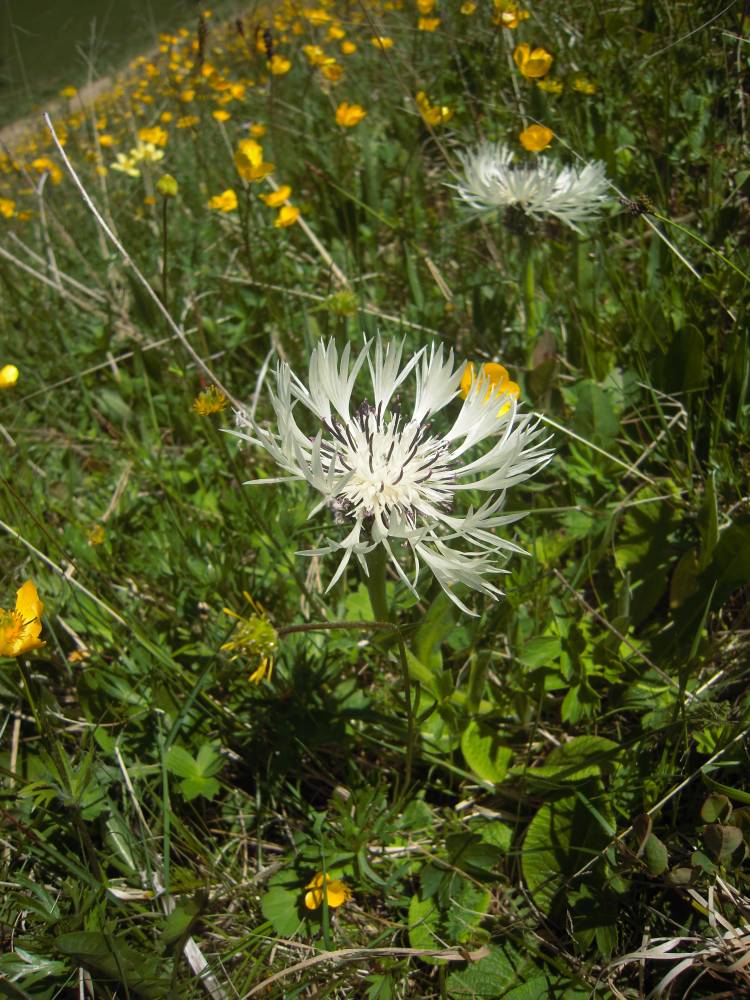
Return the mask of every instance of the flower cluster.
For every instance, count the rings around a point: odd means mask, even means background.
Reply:
[[[353,360],[347,344],[340,357],[333,341],[317,344],[311,355],[307,385],[283,362],[277,367],[275,391],[269,393],[278,428],[271,432],[242,411],[238,413],[236,436],[265,449],[288,476],[254,482],[306,481],[321,497],[310,516],[327,507],[333,521],[345,527],[343,537],[333,537],[307,555],[341,554],[340,561],[328,587],[333,587],[354,555],[367,573],[366,556],[380,545],[402,581],[415,593],[421,563],[427,565],[450,598],[466,612],[472,613],[454,591],[460,584],[497,599],[501,592],[489,579],[502,571],[499,559],[520,548],[493,530],[518,519],[521,514],[500,514],[507,489],[529,478],[552,457],[537,420],[517,407],[518,388],[500,373],[467,375],[467,366],[439,347],[420,350],[401,368],[402,344],[369,341]],[[366,364],[372,384],[366,399],[353,403],[355,383]],[[400,393],[410,375],[415,384],[413,408],[408,415]],[[463,394],[463,401],[451,422],[441,429],[439,414]],[[462,504],[468,490],[491,495],[478,507]],[[310,413],[313,428],[301,427],[297,420],[299,406]],[[414,571],[411,578],[401,564],[402,551],[409,555]]]

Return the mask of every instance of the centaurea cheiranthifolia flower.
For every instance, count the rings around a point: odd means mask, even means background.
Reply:
[[[307,385],[284,362],[277,366],[275,391],[269,392],[278,430],[269,430],[240,410],[235,435],[265,449],[289,476],[252,482],[269,483],[304,480],[321,495],[310,516],[327,507],[344,532],[306,555],[340,553],[341,557],[328,589],[338,580],[354,554],[367,573],[366,555],[382,545],[391,565],[414,594],[421,563],[426,564],[451,599],[466,612],[472,613],[453,591],[460,584],[497,599],[502,593],[490,579],[502,571],[499,559],[522,549],[493,530],[518,519],[521,514],[500,515],[506,489],[529,478],[551,459],[537,419],[518,410],[516,385],[480,373],[466,384],[466,365],[440,346],[418,351],[401,367],[403,344],[369,341],[354,359],[348,344],[340,356],[333,341],[318,343],[311,355]],[[372,388],[362,401],[353,400],[355,384],[366,364]],[[490,495],[478,508],[464,500],[468,491]],[[411,412],[401,395],[410,376],[414,384]],[[401,564],[402,554],[409,554],[413,580]],[[451,406],[456,410],[449,418],[442,412]]]
[[[515,207],[536,220],[549,214],[579,232],[579,225],[594,218],[608,199],[608,183],[603,162],[590,162],[580,169],[570,166],[559,166],[545,156],[539,156],[529,165],[516,165],[514,153],[503,143],[492,143],[484,141],[474,150],[457,154],[463,166],[463,174],[453,186],[462,200],[475,212],[483,214],[499,209]]]

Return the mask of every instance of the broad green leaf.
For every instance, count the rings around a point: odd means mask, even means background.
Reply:
[[[542,765],[527,770],[524,775],[530,780],[542,778],[548,781],[580,783],[584,779],[597,776],[612,769],[622,753],[622,748],[607,738],[593,735],[576,737],[551,751]]]
[[[279,886],[274,886],[265,893],[261,900],[261,909],[264,916],[272,925],[276,933],[282,938],[290,938],[296,935],[303,922],[300,917],[301,891],[291,891]]]
[[[504,780],[512,757],[511,749],[503,745],[500,736],[489,723],[470,721],[461,738],[461,749],[467,764],[476,775],[488,782],[499,783]]]
[[[668,852],[666,847],[660,839],[654,834],[650,834],[647,838],[644,847],[644,859],[648,870],[651,875],[656,876],[662,875],[668,869]]]

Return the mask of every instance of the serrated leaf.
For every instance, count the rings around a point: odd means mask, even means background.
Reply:
[[[418,895],[413,895],[410,901],[408,913],[409,942],[412,948],[427,949],[441,949],[446,944],[436,934],[439,921],[439,911],[434,900],[430,899],[421,900]],[[445,964],[445,960],[425,958],[424,960],[431,964]]]
[[[165,765],[168,771],[178,777],[185,778],[190,778],[200,775],[200,771],[196,762],[192,755],[184,748],[177,745],[172,745],[168,750],[165,759]]]
[[[290,938],[294,936],[303,924],[299,909],[301,896],[299,891],[294,892],[286,889],[281,886],[274,886],[265,893],[261,900],[261,909],[264,916],[272,925],[277,935],[284,938]]]

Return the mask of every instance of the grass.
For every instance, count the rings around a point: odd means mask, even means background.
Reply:
[[[739,6],[574,3],[532,6],[516,25],[513,5],[393,4],[256,7],[224,26],[215,17],[161,38],[161,52],[135,61],[92,107],[75,97],[54,128],[85,191],[136,266],[129,265],[90,212],[47,131],[28,133],[0,163],[0,362],[20,369],[18,383],[0,390],[2,608],[30,578],[44,603],[41,650],[2,660],[0,995],[11,997],[397,997],[618,998],[740,995],[747,988],[748,880],[748,596],[750,592],[747,92],[747,23]],[[476,364],[500,360],[553,435],[554,461],[508,493],[506,511],[530,513],[500,530],[527,552],[509,559],[500,601],[457,586],[475,616],[460,611],[423,567],[416,598],[392,571],[379,592],[354,561],[329,591],[335,558],[299,555],[341,530],[301,482],[260,487],[243,482],[280,475],[270,455],[231,436],[233,400],[273,427],[268,390],[278,356],[303,375],[315,345],[332,337],[340,349],[376,335],[404,341],[406,356],[437,342]],[[605,211],[575,232],[550,216],[534,221],[519,211],[474,218],[452,190],[461,152],[485,138],[507,142],[524,163],[602,161],[612,186]],[[548,50],[561,93],[541,89],[512,59],[519,42]],[[237,173],[237,143],[252,134],[274,172],[253,182]],[[534,120],[556,134],[547,152],[524,152],[517,135]],[[299,215],[294,221],[260,199],[284,184]],[[335,122],[343,100],[368,112],[356,125]],[[309,901],[316,875],[343,882]],[[137,175],[112,169],[118,155]]]

